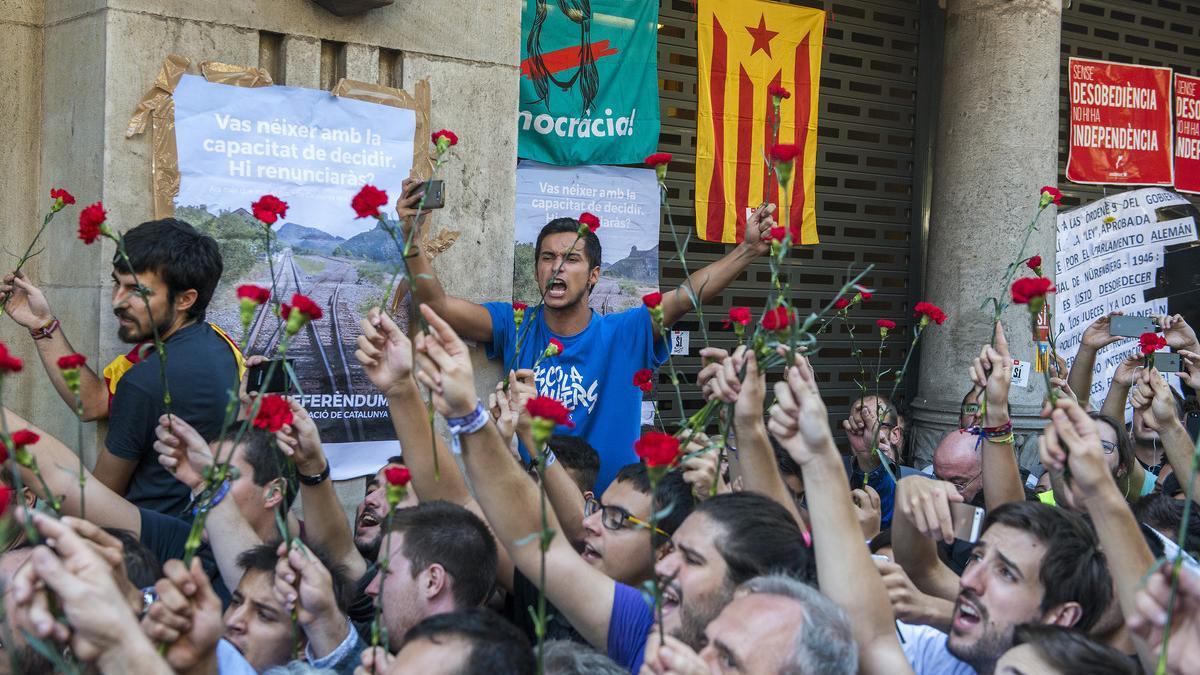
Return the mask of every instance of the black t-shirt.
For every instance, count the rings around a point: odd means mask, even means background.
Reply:
[[[159,360],[152,348],[141,361],[133,366],[119,379],[111,405],[105,442],[108,451],[118,458],[138,462],[125,497],[136,506],[171,515],[181,514],[190,504],[190,491],[159,464],[153,445],[158,418],[164,413]],[[194,427],[208,441],[219,436],[231,390],[237,385],[237,365],[231,345],[206,322],[198,322],[178,330],[165,341],[168,385],[172,400],[172,412]]]
[[[536,612],[539,592],[536,586],[518,570],[514,569],[513,588],[506,603],[504,613],[508,619],[524,633],[533,645],[538,643],[530,608]],[[585,639],[548,599],[546,605],[547,632],[545,640],[567,640],[587,644]]]
[[[166,515],[144,508],[138,508],[141,516],[140,542],[151,550],[162,564],[174,558],[182,560],[192,524],[187,521]],[[231,595],[221,576],[211,548],[207,543],[202,543],[196,553],[217,594],[225,607],[229,604]]]

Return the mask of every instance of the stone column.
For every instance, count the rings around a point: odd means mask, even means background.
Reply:
[[[1061,7],[1060,0],[948,0],[946,10],[943,70],[933,169],[933,190],[925,273],[926,299],[944,308],[950,318],[943,326],[931,328],[922,340],[918,395],[914,401],[915,455],[926,463],[945,432],[956,427],[961,399],[969,388],[968,370],[971,360],[990,339],[992,309],[979,309],[984,299],[1008,291],[1001,287],[1006,266],[1016,258],[1026,226],[1035,213],[1040,187],[1056,183],[1059,94]],[[1012,389],[1010,403],[1017,431],[1041,426],[1037,414],[1045,390],[1039,379],[1031,377],[1030,389]],[[1015,359],[1032,360],[1034,353],[1025,307],[1009,307],[1002,318]],[[1041,254],[1046,269],[1054,270],[1054,208],[1049,207],[1031,238],[1025,255]],[[1028,465],[1028,452],[1022,452],[1022,465]]]

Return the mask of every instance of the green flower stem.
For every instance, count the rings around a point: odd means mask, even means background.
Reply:
[[[12,475],[14,488],[13,497],[14,501],[19,501],[24,491],[24,485],[19,465],[15,461],[15,449],[5,415],[0,414],[0,434],[7,453],[9,457],[10,468]],[[33,544],[39,542],[39,536],[30,518],[24,519],[25,533],[29,543]],[[3,401],[3,393],[4,377],[0,374],[0,401]]]
[[[25,251],[19,259],[12,272],[14,276],[18,274],[25,263],[34,255],[32,251],[40,237],[54,217],[57,211],[53,209],[44,216],[43,222],[35,236],[28,245]],[[10,293],[0,303],[0,316],[3,315],[8,301],[11,297]]]
[[[78,468],[78,479],[80,494],[80,519],[86,519],[86,473],[83,455],[83,422],[82,418],[84,413],[81,397],[77,386],[73,390],[75,397],[75,401],[76,405],[75,410],[77,417],[77,452],[79,461]]]
[[[677,254],[685,275],[684,285],[689,291],[688,295],[697,314],[703,340],[707,346],[709,339],[700,296],[704,289],[697,289],[693,286],[692,279],[686,260],[686,254],[691,236],[690,231],[681,245],[673,220],[673,216],[667,197],[667,189],[664,182],[660,179],[659,183],[660,201],[664,209],[670,231],[677,250]],[[673,292],[678,293],[679,288]]]
[[[548,454],[547,440],[553,429],[553,422],[535,419],[534,424],[537,462],[541,529],[539,540],[540,559],[537,608],[534,624],[537,641],[537,675],[544,675],[544,648],[547,629],[546,618],[546,558],[549,547],[555,534],[549,525],[547,493],[545,485],[546,465]]]
[[[1000,321],[1003,310],[1008,306],[1004,300],[1013,277],[1023,261],[1026,260],[1024,254],[1032,233],[1036,228],[1038,220],[1046,205],[1039,204],[1039,208],[1025,230],[1025,234],[1018,252],[1016,260],[1007,267],[1005,276],[997,296],[986,299],[982,305],[981,309],[991,302],[994,310],[993,323]],[[994,347],[994,333],[991,345]]]
[[[1180,575],[1188,533],[1187,526],[1190,521],[1190,516],[1193,504],[1195,479],[1196,473],[1200,465],[1200,439],[1198,439],[1194,448],[1184,506],[1176,541],[1178,548],[1172,567],[1171,587],[1167,607],[1166,622],[1163,631],[1163,640],[1155,671],[1156,675],[1165,675],[1167,671],[1167,660],[1169,643],[1176,605]]]
[[[381,619],[384,585],[390,570],[390,545],[393,517],[396,506],[389,503],[389,511],[384,524],[385,529],[384,544],[379,557],[380,590],[375,599],[373,610],[373,617],[371,625],[371,647],[377,647],[382,643],[386,647],[388,643],[387,629],[383,624]]]

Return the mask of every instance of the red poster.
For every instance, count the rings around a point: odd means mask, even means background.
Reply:
[[[1175,146],[1174,156],[1175,186],[1177,191],[1200,193],[1200,78],[1175,74]]]
[[[1066,173],[1067,179],[1079,183],[1146,185],[1173,185],[1172,170],[1171,69],[1071,58],[1069,64],[1070,114],[1070,151]]]

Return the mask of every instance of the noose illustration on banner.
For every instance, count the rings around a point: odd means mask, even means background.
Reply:
[[[599,88],[599,78],[590,43],[592,12],[590,0],[558,0],[558,6],[564,16],[581,27],[579,49],[580,65],[569,79],[561,80],[548,70],[544,62],[541,44],[542,29],[548,14],[548,0],[537,0],[534,20],[526,40],[526,49],[529,55],[530,69],[529,77],[538,97],[530,103],[549,102],[549,81],[567,92],[578,80],[582,103],[582,112],[586,115],[590,110]]]

